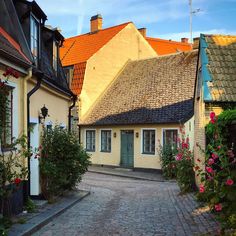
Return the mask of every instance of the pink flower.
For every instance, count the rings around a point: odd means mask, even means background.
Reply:
[[[182,160],[183,154],[181,153],[179,153],[177,154],[175,159],[178,161]]]
[[[214,160],[219,158],[219,157],[216,153],[212,153],[212,157]]]
[[[207,180],[210,181],[214,180],[213,179],[213,177],[211,176],[207,176]]]
[[[215,163],[213,158],[210,158],[208,161],[208,165],[211,165]]]
[[[214,120],[210,120],[210,123],[215,124],[216,121]]]
[[[199,192],[201,193],[205,192],[205,188],[201,183],[199,187]]]
[[[213,173],[214,172],[212,168],[210,167],[206,167],[206,171],[209,173]]]
[[[214,207],[216,211],[221,211],[222,209],[222,204],[220,203],[217,204],[216,203]]]
[[[211,112],[210,115],[210,119],[214,119],[216,115],[215,116],[215,112]]]
[[[19,178],[15,178],[14,182],[17,186],[18,185],[21,183],[21,179]]]
[[[182,145],[182,149],[186,148],[186,150],[189,146],[188,143],[183,142]]]
[[[216,147],[219,149],[221,149],[221,146]]]
[[[227,179],[226,184],[226,185],[230,186],[234,184],[234,182],[231,178]]]
[[[189,137],[186,138],[186,143],[189,143]]]

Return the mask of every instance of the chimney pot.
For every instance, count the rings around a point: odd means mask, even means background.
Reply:
[[[181,38],[181,42],[184,43],[188,43],[188,40],[190,39],[186,38]]]
[[[198,49],[199,47],[199,42],[200,38],[198,37],[197,37],[193,39],[193,49]]]
[[[102,29],[103,18],[102,18],[101,14],[97,14],[97,15],[91,17],[90,22],[90,32],[92,33],[98,31]]]
[[[146,37],[146,35],[147,29],[145,28],[140,28],[137,30],[141,33],[144,38]]]

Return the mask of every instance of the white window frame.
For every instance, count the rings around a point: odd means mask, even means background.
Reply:
[[[84,134],[85,140],[84,138],[85,142],[85,148],[87,152],[92,152],[92,153],[96,152],[96,129],[85,129],[85,136]],[[95,133],[94,150],[87,150],[87,131],[94,131]]]
[[[141,148],[141,155],[146,156],[156,156],[157,152],[157,129],[155,128],[141,128],[141,146],[140,144]],[[143,131],[144,131],[146,130],[154,130],[155,132],[155,149],[154,153],[144,153],[143,148],[144,148],[143,145],[143,139],[144,139],[143,135]]]
[[[177,139],[179,136],[180,132],[179,128],[173,127],[170,127],[166,128],[162,128],[161,137],[161,146],[165,145],[164,144],[164,131],[167,130],[177,130]]]
[[[7,86],[11,87],[12,89],[12,97],[13,95],[12,102],[13,106],[12,107],[12,138],[17,138],[19,137],[18,124],[19,115],[18,102],[19,101],[18,96],[18,88],[16,83],[9,81],[7,81]],[[2,80],[3,82],[6,80]]]
[[[112,151],[112,138],[113,134],[112,129],[108,129],[107,128],[103,129],[100,129],[99,132],[99,146],[100,152],[105,153],[111,153]],[[110,131],[111,133],[111,147],[110,151],[102,151],[102,131]]]

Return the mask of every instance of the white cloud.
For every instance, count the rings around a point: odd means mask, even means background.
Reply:
[[[190,38],[190,32],[178,32],[174,33],[170,33],[158,35],[154,35],[153,37],[155,37],[165,39],[169,39],[177,41],[180,41],[182,37],[183,38]],[[193,34],[193,38],[198,37],[199,37],[201,33],[204,34],[217,34],[232,35],[236,35],[236,31],[231,31],[224,29],[209,29],[211,30],[198,31],[194,31]]]

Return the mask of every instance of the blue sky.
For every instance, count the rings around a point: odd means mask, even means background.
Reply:
[[[189,0],[36,0],[37,2],[47,15],[49,20],[45,23],[53,26],[57,26],[62,29],[62,33],[66,38],[83,33],[88,33],[90,25],[90,17],[99,13],[103,16],[103,28],[105,28],[126,22],[131,21],[135,24],[137,28],[146,27],[148,36],[176,40],[180,40],[181,37],[189,37]],[[236,0],[192,0],[193,4],[193,10],[201,8],[199,12],[193,16],[193,37],[199,36],[200,33],[219,34],[232,34],[236,35]]]

